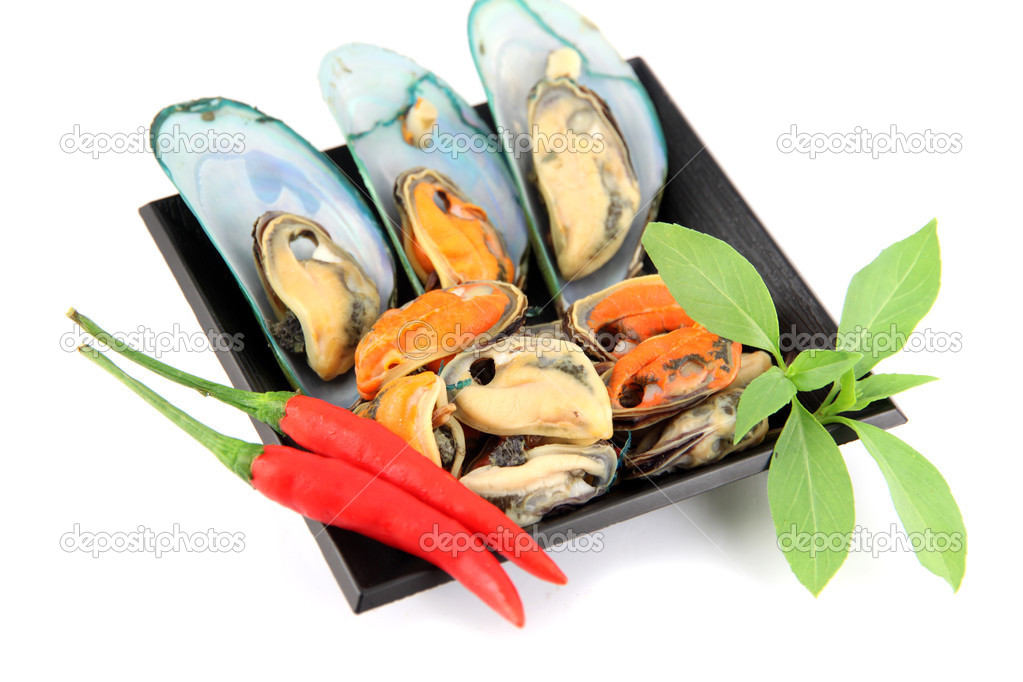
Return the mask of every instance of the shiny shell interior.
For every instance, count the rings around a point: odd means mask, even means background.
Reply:
[[[402,218],[394,197],[396,179],[403,172],[421,166],[446,176],[471,203],[481,208],[502,238],[517,271],[513,281],[519,281],[528,251],[527,218],[520,204],[517,186],[489,127],[463,99],[438,77],[403,55],[372,45],[348,43],[325,55],[320,67],[321,91],[366,182],[372,198],[399,248],[403,247]],[[402,257],[412,283],[422,292],[420,279],[403,253]]]
[[[487,93],[489,104],[499,131],[512,134],[511,165],[535,227],[532,237],[548,288],[563,309],[576,300],[620,281],[638,269],[641,234],[656,207],[656,197],[665,179],[667,164],[666,148],[661,127],[649,97],[633,71],[590,21],[558,0],[477,0],[469,17],[470,48]],[[580,70],[576,82],[598,95],[608,107],[626,145],[640,187],[640,209],[613,257],[593,273],[569,282],[560,274],[552,249],[546,206],[536,187],[528,121],[528,102],[532,89],[547,76],[548,55],[568,47],[580,56]]]
[[[396,290],[394,262],[376,217],[359,192],[327,157],[318,151],[286,125],[245,104],[221,98],[197,100],[167,107],[157,115],[151,127],[154,152],[158,161],[229,266],[247,298],[289,380],[305,392],[348,407],[358,398],[352,371],[330,382],[321,380],[302,357],[285,351],[272,339],[267,326],[277,318],[263,287],[252,254],[252,231],[255,220],[268,211],[283,211],[308,218],[321,225],[333,241],[350,252],[376,286],[382,305],[391,304]],[[197,140],[206,141],[200,149]]]

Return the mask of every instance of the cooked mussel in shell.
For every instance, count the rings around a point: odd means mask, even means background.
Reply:
[[[592,363],[578,346],[561,338],[509,336],[488,346],[467,351],[450,360],[440,374],[450,393],[450,399],[457,406],[456,419],[485,433],[500,435],[535,435],[583,444],[590,444],[612,436],[611,407],[606,390]]]
[[[577,82],[581,66],[580,56],[574,49],[566,47],[550,52],[545,77],[538,82],[529,95],[527,112],[529,129],[533,137],[532,154],[536,183],[547,210],[552,244],[560,273],[567,280],[581,278],[596,271],[616,254],[635,217],[642,209],[640,187],[626,144],[608,107],[596,93]]]
[[[403,244],[412,266],[422,283],[438,282],[441,288],[448,288],[468,281],[489,280],[512,282],[515,275],[515,265],[509,257],[503,240],[483,209],[473,203],[444,175],[428,168],[418,167],[402,172],[395,181],[394,193],[396,205],[402,220]]]
[[[498,282],[470,282],[450,288],[428,291],[402,307],[389,310],[382,314],[359,344],[355,354],[355,368],[359,393],[366,400],[371,400],[386,382],[411,373],[426,365],[458,353],[474,345],[491,341],[518,328],[523,322],[526,309],[526,296],[514,285]]]
[[[734,380],[739,370],[742,345],[698,327],[687,327],[654,337],[642,342],[616,362],[605,376],[612,407],[616,429],[635,429],[651,425],[727,386]]]
[[[380,299],[377,287],[350,253],[334,242],[320,225],[303,217],[288,213],[268,212],[256,221],[253,232],[253,253],[262,284],[279,321],[272,329],[275,338],[283,346],[294,352],[304,352],[309,365],[322,380],[329,380],[349,370],[354,364],[356,346],[379,314]],[[316,247],[309,258],[300,259],[293,250],[293,241],[307,239]]]
[[[614,360],[622,357],[640,343],[654,336],[696,324],[674,299],[660,275],[654,274],[625,280],[608,288],[580,299],[571,305],[566,314],[564,324],[566,333],[594,357],[603,360]]]
[[[616,451],[609,443],[601,442],[589,445],[549,444],[527,449],[523,437],[508,438],[489,455],[482,458],[460,480],[466,487],[503,510],[511,520],[521,526],[535,523],[554,508],[564,505],[581,504],[606,491],[614,478],[618,463]]]
[[[433,372],[422,372],[396,379],[388,383],[372,401],[359,405],[355,411],[358,415],[375,420],[403,439],[411,447],[458,478],[466,451],[465,438],[460,424],[451,417],[456,407],[448,402],[446,390],[442,380]]]
[[[652,428],[640,437],[636,445],[623,457],[623,472],[626,477],[652,476],[676,469],[688,469],[718,461],[725,456],[760,443],[768,430],[767,419],[759,423],[737,443],[733,444],[736,410],[743,388],[730,387]]]
[[[772,366],[770,356],[761,350],[742,354],[739,372],[733,382],[728,387],[669,419],[633,435],[632,444],[624,455],[622,465],[625,476],[629,478],[657,475],[671,470],[692,468],[717,461],[727,455],[760,444],[769,428],[766,418],[760,422],[737,443],[733,443],[738,403],[745,387]]]

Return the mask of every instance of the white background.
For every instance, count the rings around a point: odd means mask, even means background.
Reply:
[[[58,141],[77,124],[87,132],[133,133],[166,104],[219,94],[251,103],[288,123],[321,149],[343,141],[318,92],[316,76],[321,55],[341,43],[358,40],[393,47],[433,69],[473,103],[484,98],[463,36],[469,2],[306,3],[288,2],[36,5],[4,20],[3,199],[6,246],[0,273],[8,306],[3,345],[6,429],[0,477],[3,532],[3,665],[22,679],[62,674],[130,679],[222,676],[244,671],[250,679],[439,672],[449,676],[591,675],[651,667],[674,678],[719,673],[800,676],[982,673],[1006,664],[1018,636],[1020,453],[1016,404],[1019,364],[1010,345],[1019,332],[1020,170],[1018,17],[966,5],[860,3],[848,11],[811,3],[786,8],[728,3],[589,2],[584,9],[624,56],[642,55],[764,223],[836,318],[850,277],[885,246],[938,217],[944,267],[942,294],[922,327],[962,335],[962,352],[903,355],[885,363],[885,370],[928,373],[943,379],[898,399],[911,422],[895,431],[939,466],[958,498],[969,533],[968,573],[957,596],[906,552],[852,555],[818,600],[801,588],[776,549],[762,475],[612,527],[602,535],[602,552],[560,552],[570,585],[553,588],[509,567],[527,610],[527,627],[517,632],[454,583],[358,616],[352,614],[302,520],[241,485],[214,458],[99,370],[60,346],[71,326],[62,313],[72,303],[111,329],[199,332],[194,316],[136,212],[137,206],[175,191],[152,158],[143,154],[66,154]],[[77,523],[89,531],[169,530],[243,532],[245,547],[239,554],[65,554],[58,540]],[[825,155],[780,154],[775,140],[794,123],[806,132],[886,131],[960,133],[959,154]],[[858,523],[878,533],[898,521],[880,474],[860,445],[843,446],[856,494]],[[217,404],[153,379],[151,385],[215,428],[255,441],[250,422]],[[211,379],[226,379],[213,353],[180,352],[163,359]]]

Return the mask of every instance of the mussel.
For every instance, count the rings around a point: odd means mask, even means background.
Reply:
[[[585,277],[600,268],[616,254],[642,204],[639,185],[625,142],[607,105],[596,93],[577,82],[581,67],[581,58],[573,48],[565,47],[549,53],[545,78],[536,84],[528,99],[527,115],[529,127],[534,137],[532,152],[536,182],[547,210],[552,244],[561,276],[567,280]]]
[[[447,177],[431,169],[420,167],[401,172],[395,181],[394,196],[402,222],[403,243],[410,263],[420,280],[429,289],[431,280],[439,282],[440,288],[448,288],[468,281],[489,280],[512,282],[515,275],[515,265],[509,257],[502,237],[495,229],[484,210],[471,202]]]
[[[560,313],[576,300],[603,289],[637,272],[642,263],[640,237],[656,207],[666,177],[667,151],[658,115],[638,76],[590,20],[560,0],[476,0],[469,16],[469,43],[495,122],[506,142],[506,152],[533,228],[530,233],[544,280]],[[577,230],[580,217],[588,221],[588,227]]]
[[[527,222],[512,175],[497,144],[494,131],[459,94],[437,75],[407,57],[374,45],[353,43],[340,46],[325,56],[320,66],[321,91],[344,136],[372,198],[390,233],[415,289],[450,287],[465,281],[492,279],[521,284],[528,249]]]
[[[308,365],[326,382],[349,370],[353,366],[356,346],[378,315],[380,308],[380,297],[375,285],[351,254],[331,240],[322,227],[313,221],[289,213],[267,212],[256,221],[253,231],[253,253],[262,284],[279,321],[270,329],[277,343],[293,352],[306,354]],[[315,248],[310,257],[301,260],[294,252],[292,243],[303,239],[312,242]]]
[[[687,327],[647,339],[617,361],[605,377],[613,411],[616,429],[634,429],[651,425],[729,385],[738,373],[742,346],[697,326]]]
[[[441,374],[457,407],[456,418],[468,425],[485,433],[500,435],[536,435],[581,444],[590,444],[612,436],[611,407],[606,390],[592,363],[578,346],[565,340],[549,337],[529,337],[516,334],[484,347],[464,352],[447,363]]]
[[[359,398],[351,371],[325,383],[302,357],[286,351],[271,336],[270,325],[277,317],[253,259],[252,227],[255,220],[268,211],[286,212],[301,216],[321,226],[332,242],[342,247],[374,283],[382,308],[393,306],[396,289],[394,262],[377,216],[358,190],[330,159],[278,119],[245,104],[220,97],[181,103],[161,110],[150,127],[155,156],[225,262],[267,338],[288,382],[308,394],[350,408]],[[188,144],[165,144],[171,140],[216,140],[197,149]],[[257,339],[246,339],[246,343],[257,343]]]
[[[763,351],[758,350],[750,352],[745,352],[741,355],[739,371],[730,386],[733,387],[745,388],[756,378],[768,370],[772,365],[771,355]]]
[[[569,308],[564,319],[565,332],[594,357],[603,360],[615,360],[623,356],[642,342],[651,337],[695,324],[674,299],[660,275],[654,274],[625,280],[608,288],[577,300]]]
[[[623,457],[623,469],[625,477],[653,476],[676,469],[688,469],[717,461],[727,455],[761,443],[768,429],[767,419],[762,421],[734,445],[736,407],[744,389],[737,387],[730,387],[715,394],[699,404],[656,426],[640,436],[635,446]]]
[[[717,461],[727,455],[760,444],[769,428],[766,418],[760,422],[737,443],[733,443],[738,403],[745,387],[771,366],[770,356],[761,350],[742,354],[740,368],[734,380],[728,387],[674,416],[634,435],[632,445],[623,457],[622,466],[625,477],[653,476],[677,469],[688,469]]]
[[[460,480],[466,487],[503,510],[511,520],[521,526],[536,523],[547,513],[559,506],[583,503],[605,492],[613,480],[617,469],[617,453],[609,443],[601,442],[589,445],[549,444],[526,449],[522,437],[506,439],[498,449],[475,464]]]
[[[377,421],[402,438],[414,449],[458,478],[466,451],[465,437],[460,424],[451,417],[456,407],[448,402],[446,390],[442,380],[433,372],[423,372],[396,379],[388,383],[372,401],[359,405],[354,412],[360,415]]]
[[[450,288],[428,291],[402,307],[384,312],[358,345],[355,355],[355,369],[359,394],[366,400],[371,400],[384,384],[438,360],[454,355],[474,345],[491,341],[518,328],[523,322],[526,309],[526,296],[515,286],[503,282],[483,281],[467,283]]]

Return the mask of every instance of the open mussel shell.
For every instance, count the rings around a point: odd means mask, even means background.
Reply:
[[[611,407],[607,392],[592,363],[581,349],[573,343],[553,337],[513,335],[483,347],[461,353],[449,361],[440,374],[448,388],[451,400],[457,407],[456,418],[481,432],[498,435],[535,435],[578,444],[589,444],[612,437]]]
[[[285,211],[314,221],[359,264],[376,288],[382,304],[392,304],[396,289],[393,258],[372,209],[361,199],[360,194],[331,161],[283,123],[247,105],[222,98],[196,100],[164,108],[151,125],[152,145],[156,158],[234,274],[290,382],[307,393],[347,407],[358,399],[352,372],[327,383],[321,380],[302,356],[286,352],[273,339],[268,327],[277,317],[263,287],[253,256],[252,230],[255,220],[268,211]],[[246,338],[246,343],[260,342]]]
[[[617,469],[618,460],[616,451],[606,441],[589,445],[549,444],[523,450],[517,459],[504,455],[503,467],[489,460],[474,467],[459,479],[467,488],[501,508],[513,522],[523,526],[538,522],[543,516],[559,506],[581,504],[605,492],[613,480]]]
[[[355,370],[359,394],[368,401],[388,382],[478,345],[488,343],[516,330],[524,322],[527,303],[525,295],[514,285],[502,282],[482,281],[462,284],[454,287],[427,291],[400,308],[392,309],[383,313],[358,345],[355,358]]]
[[[507,151],[534,228],[531,236],[547,286],[563,310],[575,300],[604,289],[636,272],[641,264],[640,236],[656,208],[656,199],[665,179],[667,164],[666,148],[660,123],[647,93],[632,70],[590,21],[558,0],[477,0],[469,17],[469,42],[499,132],[512,140]],[[631,200],[624,174],[615,172],[615,197],[604,197],[599,203],[609,205],[608,217],[618,214],[617,207],[633,217],[627,233],[610,247],[615,254],[594,272],[571,279],[562,272],[554,248],[547,205],[536,184],[538,177],[533,150],[538,141],[531,138],[530,103],[557,93],[569,93],[565,110],[581,114],[565,121],[566,128],[586,133],[593,127],[611,142],[619,135],[638,184],[639,198]],[[554,52],[574,59],[579,73],[569,78],[548,69],[548,60]],[[578,182],[598,186],[602,183],[584,183],[604,176],[599,167]],[[607,255],[602,249],[586,258],[600,259]],[[635,210],[626,211],[625,207],[636,205]]]
[[[711,333],[702,327],[684,327],[645,340],[616,362],[604,376],[611,402],[616,430],[634,430],[652,425],[730,385],[739,373],[742,345]]]
[[[521,207],[517,187],[492,130],[448,84],[409,58],[376,46],[364,44],[346,44],[327,54],[320,65],[321,91],[369,188],[370,194],[401,253],[410,278],[420,291],[427,278],[407,259],[405,231],[412,216],[403,213],[395,198],[399,176],[413,169],[427,169],[445,178],[469,204],[479,208],[500,237],[514,267],[506,281],[521,284],[529,246],[526,214]],[[459,282],[443,282],[442,287]]]
[[[760,422],[737,443],[733,444],[737,404],[744,390],[740,387],[728,387],[694,406],[634,437],[635,446],[628,451],[623,459],[623,470],[626,478],[657,475],[676,469],[688,469],[718,461],[725,456],[760,443],[769,429],[767,419]]]
[[[625,280],[574,302],[565,314],[564,323],[565,332],[591,355],[599,360],[613,361],[619,359],[640,343],[654,336],[695,324],[673,298],[660,275],[654,274]]]
[[[426,288],[448,288],[468,281],[489,280],[513,283],[518,269],[508,254],[503,239],[494,227],[485,211],[471,202],[450,179],[436,171],[421,166],[401,172],[395,182],[394,197],[402,217],[401,227],[404,247],[412,267]]]
[[[753,351],[741,354],[740,367],[733,381],[723,390],[710,396],[698,404],[682,411],[646,429],[635,431],[622,459],[622,468],[627,478],[656,475],[677,469],[687,469],[714,462],[731,453],[740,451],[761,443],[767,432],[769,424],[765,418],[737,443],[733,444],[737,407],[743,391],[754,379],[768,370],[772,365],[771,356],[762,351]]]

